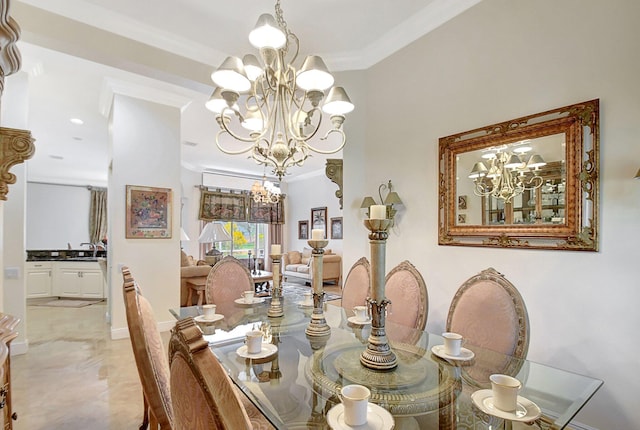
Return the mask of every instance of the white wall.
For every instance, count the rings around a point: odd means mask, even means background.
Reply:
[[[640,299],[638,253],[636,248],[640,242],[640,183],[632,179],[640,164],[640,84],[640,58],[636,50],[640,36],[640,3],[634,0],[599,1],[595,0],[485,0],[367,71],[368,94],[366,119],[365,176],[345,175],[345,190],[355,187],[365,177],[367,189],[372,189],[389,177],[405,202],[406,212],[387,245],[387,270],[405,258],[413,262],[427,281],[430,304],[427,328],[435,333],[443,330],[450,301],[459,285],[467,278],[490,266],[503,273],[521,291],[528,308],[531,326],[529,359],[605,380],[605,384],[578,415],[577,421],[602,429],[637,429],[640,415],[636,397],[640,387],[636,366],[640,351],[637,329],[640,325],[640,314],[636,309]],[[478,127],[600,97],[601,121],[601,251],[596,253],[438,246],[438,138]],[[366,232],[345,235],[345,242],[362,241]],[[345,151],[345,165],[360,163]]]
[[[111,125],[111,140],[112,170],[109,177],[109,197],[108,201],[109,223],[109,258],[111,281],[111,310],[112,320],[111,333],[113,338],[128,336],[128,332],[123,299],[121,265],[128,266],[137,282],[141,285],[144,296],[148,299],[160,324],[161,329],[167,329],[174,325],[175,321],[169,312],[170,308],[179,307],[180,277],[180,209],[181,195],[180,172],[180,110],[173,107],[116,94],[113,101]],[[125,239],[126,185],[135,185],[168,188],[172,190],[173,209],[172,214],[172,237],[165,239]]]
[[[81,249],[80,244],[89,242],[89,226],[90,192],[87,187],[34,183],[29,182],[27,186],[26,238],[26,249],[30,250],[47,249],[67,249],[67,243],[71,244],[73,249]]]

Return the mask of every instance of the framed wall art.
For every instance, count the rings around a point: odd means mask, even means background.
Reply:
[[[324,232],[324,238],[327,239],[327,207],[320,207],[316,208],[311,208],[311,223],[312,229],[322,229]]]
[[[172,238],[172,191],[168,188],[161,188],[141,186],[126,185],[126,238]]]
[[[249,203],[249,211],[248,222],[254,223],[279,224],[284,224],[284,197],[277,203],[264,203],[256,202],[251,198],[248,199]]]
[[[247,204],[248,196],[245,194],[240,194],[217,192],[202,190],[200,206],[199,219],[207,221],[247,221]]]
[[[307,220],[302,220],[304,221],[298,221],[298,239],[304,240],[308,240],[309,238],[309,229],[308,231],[309,224]]]
[[[331,239],[343,239],[343,228],[342,217],[333,217],[335,218],[331,218]]]

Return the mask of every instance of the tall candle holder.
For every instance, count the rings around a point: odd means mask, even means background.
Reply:
[[[387,305],[391,303],[385,296],[385,255],[386,241],[388,237],[388,230],[391,225],[392,221],[388,219],[368,219],[363,222],[370,232],[369,236],[371,251],[371,297],[367,301],[372,319],[371,323],[372,327],[368,340],[367,348],[361,354],[360,361],[363,366],[373,370],[387,371],[395,369],[398,364],[396,356],[389,345],[385,329],[385,317]]]
[[[283,306],[281,300],[281,278],[280,274],[281,258],[281,254],[272,254],[270,256],[272,260],[272,272],[273,284],[271,290],[271,302],[267,313],[268,317],[275,318],[281,317],[284,315]]]
[[[307,336],[316,337],[325,337],[330,335],[330,328],[327,323],[324,315],[323,306],[324,302],[323,279],[323,259],[324,249],[328,244],[328,240],[316,240],[312,239],[307,242],[312,247],[313,269],[313,276],[312,281],[314,306],[310,321],[305,331]]]

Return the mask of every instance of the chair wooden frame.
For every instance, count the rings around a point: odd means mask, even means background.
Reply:
[[[169,348],[172,399],[174,404],[176,430],[243,429],[270,429],[274,428],[266,419],[235,386],[224,369],[208,346],[208,342],[203,337],[201,329],[195,324],[194,319],[190,317],[177,322],[172,332]],[[193,378],[184,378],[184,364]],[[203,402],[209,407],[207,412],[193,405],[202,405]],[[193,380],[198,384],[194,387]]]
[[[139,430],[144,430],[148,427],[152,430],[172,430],[173,414],[169,387],[158,380],[158,366],[166,365],[166,363],[158,363],[149,347],[150,342],[163,344],[158,331],[157,336],[151,335],[156,339],[149,339],[144,329],[145,320],[141,309],[141,301],[147,301],[141,294],[137,285],[128,268],[123,266],[122,270],[123,280],[123,291],[127,321],[131,341],[135,359],[143,391],[143,403],[144,407],[143,420]],[[157,326],[156,320],[146,322]]]
[[[505,278],[503,274],[490,267],[465,281],[457,291],[452,300],[447,317],[446,329],[451,331],[455,309],[463,295],[476,285],[481,282],[489,281],[501,287],[511,298],[518,320],[518,327],[517,344],[514,349],[512,356],[518,359],[522,359],[526,357],[529,345],[529,324],[528,313],[523,298],[513,284]]]
[[[407,271],[416,281],[419,288],[420,299],[418,305],[418,318],[414,327],[420,330],[424,330],[428,315],[428,298],[427,287],[423,277],[413,264],[407,260],[400,263],[391,270],[385,277],[385,285],[388,286],[390,279],[400,272]],[[387,317],[388,321],[393,319]]]
[[[349,292],[357,287],[355,286],[350,286],[349,280],[351,277],[352,273],[359,269],[362,266],[369,275],[369,280],[367,288],[367,294],[365,295],[365,299],[371,295],[370,263],[366,257],[362,257],[356,261],[350,269],[347,275],[343,284],[341,303],[341,305],[344,309],[345,306],[344,301],[345,297],[349,297]],[[350,313],[353,309],[347,309]],[[364,302],[360,304],[364,304]]]
[[[221,260],[212,268],[207,277],[205,288],[205,303],[216,303],[215,298],[215,291],[213,290],[212,281],[217,275],[217,273],[224,269],[228,265],[236,265],[238,269],[246,274],[247,282],[245,286],[234,285],[233,288],[238,288],[238,294],[233,297],[235,298],[239,298],[243,290],[255,290],[253,279],[250,272],[246,266],[233,256],[226,256]]]

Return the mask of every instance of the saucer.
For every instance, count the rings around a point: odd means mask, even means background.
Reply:
[[[385,409],[373,403],[368,403],[367,410],[367,423],[362,425],[353,427],[348,425],[344,422],[344,407],[341,402],[330,409],[326,415],[327,422],[332,429],[337,430],[348,430],[357,428],[359,430],[389,430],[394,428],[395,423],[392,415]]]
[[[297,304],[301,307],[306,308],[310,308],[314,307],[314,303],[312,302],[300,302]]]
[[[260,352],[256,353],[248,353],[246,344],[240,347],[236,350],[237,355],[244,358],[249,358],[256,359],[265,358],[270,356],[274,354],[278,351],[278,346],[268,343],[262,343],[262,347]]]
[[[206,319],[204,315],[201,315],[194,317],[194,320],[199,323],[212,323],[220,320],[224,318],[224,314],[215,314],[213,319]]]
[[[234,301],[236,304],[247,305],[251,305],[255,304],[262,303],[265,301],[265,298],[261,297],[254,297],[253,300],[254,301],[248,302],[243,298],[239,298],[234,300]]]
[[[457,361],[467,361],[472,360],[475,356],[474,352],[470,350],[463,347],[461,348],[460,355],[456,356],[450,355],[445,352],[444,345],[437,345],[433,346],[431,350],[433,354],[441,358],[446,360]]]
[[[473,403],[483,412],[487,414],[512,421],[529,422],[533,421],[540,417],[541,411],[539,407],[533,402],[521,396],[517,396],[517,403],[516,410],[512,412],[502,411],[494,406],[493,401],[492,390],[488,389],[484,389],[473,392],[471,396]]]
[[[367,325],[371,324],[371,318],[368,319],[364,321],[357,320],[355,316],[352,316],[347,318],[348,322],[357,325]]]

